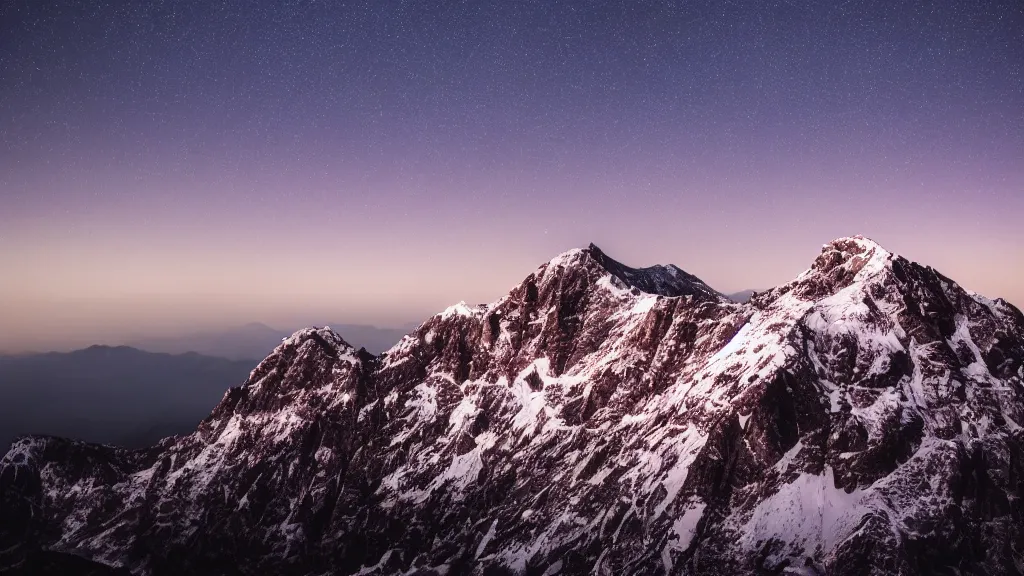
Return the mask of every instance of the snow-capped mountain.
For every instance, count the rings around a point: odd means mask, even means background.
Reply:
[[[380,358],[353,349],[328,328],[303,330],[288,338],[224,399],[194,433],[137,452],[37,436],[19,439],[0,463],[0,567],[30,569],[40,554],[68,553],[139,574],[935,574],[1020,574],[1024,569],[1024,449],[1024,316],[1008,303],[972,294],[935,271],[888,252],[867,238],[853,237],[829,242],[810,268],[794,280],[738,305],[676,267],[627,268],[593,246],[560,255],[531,274],[503,298],[487,306],[456,305],[430,318]]]

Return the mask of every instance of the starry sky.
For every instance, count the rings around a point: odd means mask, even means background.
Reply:
[[[52,347],[253,321],[321,323],[329,319],[396,327],[458,302],[491,302],[554,254],[592,242],[632,266],[673,262],[724,292],[782,284],[810,265],[822,244],[836,237],[861,233],[914,260],[932,265],[970,289],[1024,305],[1024,5],[1019,1],[592,1],[316,1],[158,0],[150,2],[6,0],[0,11],[0,349]]]

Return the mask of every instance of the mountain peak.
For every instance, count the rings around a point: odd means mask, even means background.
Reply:
[[[347,353],[354,353],[355,349],[336,332],[327,325],[321,328],[315,327],[304,328],[295,332],[290,336],[283,339],[277,350],[287,348],[300,347],[308,341],[312,341],[318,344],[333,354],[338,352]]]
[[[860,284],[876,278],[892,268],[892,262],[899,257],[884,248],[878,243],[864,236],[857,235],[835,239],[823,245],[820,253],[809,268],[789,282],[757,295],[752,300],[760,305],[765,305],[782,295],[792,293],[798,296],[801,300],[810,301],[830,296],[854,284]]]
[[[629,288],[634,288],[642,292],[672,297],[681,296],[692,296],[704,299],[719,300],[723,297],[699,278],[686,272],[674,265],[656,265],[640,268],[630,267],[610,257],[594,243],[590,243],[586,248],[576,248],[558,255],[546,265],[549,270],[559,266],[570,268],[576,266],[595,266],[619,280]]]
[[[813,270],[851,280],[863,279],[883,270],[893,254],[874,241],[863,236],[851,236],[834,240],[823,246],[821,253],[812,266]]]
[[[887,250],[877,242],[867,237],[860,235],[838,238],[824,245],[822,249],[823,253],[831,250],[840,252],[851,257],[856,256],[867,258],[887,258],[893,254]]]

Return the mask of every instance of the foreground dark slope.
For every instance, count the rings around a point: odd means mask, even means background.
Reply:
[[[787,285],[759,294],[747,305],[734,304],[675,267],[629,270],[593,248],[568,252],[544,265],[500,301],[482,308],[457,305],[429,319],[382,358],[354,351],[330,330],[304,330],[287,340],[189,436],[166,440],[152,449],[132,452],[50,438],[20,439],[0,463],[0,566],[16,566],[39,549],[70,552],[142,574],[218,573],[373,574],[758,574],[787,572],[809,574],[1020,574],[1024,563],[1024,526],[1020,498],[1024,484],[1020,423],[1024,423],[1024,319],[1015,307],[970,294],[933,270],[892,255],[866,239],[854,238],[830,242],[809,270]]]

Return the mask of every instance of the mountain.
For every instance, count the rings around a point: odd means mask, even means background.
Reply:
[[[733,293],[726,295],[727,299],[733,302],[740,303],[745,303],[749,301],[758,291],[748,289],[738,292]]]
[[[500,300],[485,306],[456,305],[428,319],[383,356],[357,352],[331,329],[302,329],[280,344],[239,388],[232,388],[193,434],[134,451],[55,438],[19,438],[0,462],[0,565],[16,571],[41,552],[73,554],[140,574],[806,574],[1020,574],[1024,565],[1024,449],[1024,315],[1010,304],[972,294],[931,268],[907,261],[862,236],[827,243],[809,269],[791,282],[759,294],[746,304],[734,303],[674,267],[629,269],[593,247],[564,253],[538,269]]]
[[[95,346],[68,353],[53,353],[0,357],[0,441],[7,445],[18,435],[27,433],[61,435],[96,442],[136,447],[148,446],[168,435],[190,433],[218,402],[227,389],[245,381],[257,361],[234,361],[191,353],[182,355],[154,354],[127,347]]]
[[[409,325],[402,329],[390,328],[382,328],[376,326],[340,323],[331,323],[326,325],[343,337],[345,341],[357,349],[362,348],[374,355],[378,355],[390,349],[402,339],[410,330]],[[283,336],[291,336],[291,332]]]
[[[236,360],[243,360],[266,357],[285,338],[291,335],[293,331],[280,330],[261,323],[251,323],[242,326],[218,331],[209,331],[170,337],[137,337],[129,343],[131,347],[152,352],[179,354],[190,352]],[[390,348],[402,338],[406,332],[402,330],[363,325],[338,323],[329,325],[355,347],[363,347],[372,353],[379,354]]]

